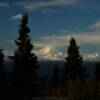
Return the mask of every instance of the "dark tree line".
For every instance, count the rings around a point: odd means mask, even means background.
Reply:
[[[13,62],[13,70],[10,77],[9,81],[7,80],[5,71],[4,70],[4,55],[1,49],[0,52],[0,92],[1,92],[0,96],[0,100],[10,99],[11,100],[19,100],[17,99],[24,100],[32,100],[32,97],[37,98],[35,97],[45,98],[48,100],[49,97],[59,97],[66,98],[69,100],[100,100],[97,98],[100,98],[100,63],[98,63],[95,65],[94,76],[92,79],[87,79],[86,70],[84,66],[83,65],[83,60],[81,54],[80,56],[79,48],[76,43],[76,40],[73,38],[71,38],[69,44],[67,52],[67,57],[65,58],[66,62],[65,62],[61,77],[60,72],[58,65],[56,64],[54,65],[54,69],[52,75],[50,79],[47,79],[49,78],[45,76],[43,77],[39,77],[38,74],[37,69],[38,71],[38,65],[37,56],[33,53],[31,52],[34,46],[32,45],[31,40],[29,36],[30,29],[28,27],[28,15],[26,14],[25,13],[22,17],[20,26],[19,31],[19,35],[17,39],[15,41],[16,46],[17,44],[17,48],[15,52],[14,51],[14,56],[9,57]]]

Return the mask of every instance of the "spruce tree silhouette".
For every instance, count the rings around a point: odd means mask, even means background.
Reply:
[[[96,81],[100,81],[100,63],[95,63],[97,64],[93,67],[95,67],[94,74],[94,80]]]
[[[29,34],[30,30],[27,25],[28,23],[28,16],[27,14],[23,14],[21,21],[21,23],[19,31],[19,36],[15,42],[18,47],[16,51],[15,52],[14,56],[12,57],[13,59],[14,65],[14,69],[12,75],[11,84],[14,90],[18,91],[20,90],[24,91],[28,91],[26,95],[25,93],[22,95],[25,95],[21,98],[24,100],[24,97],[30,99],[28,98],[32,99],[32,94],[33,84],[35,88],[35,84],[38,76],[37,77],[37,73],[36,71],[38,67],[37,62],[37,55],[36,57],[34,53],[31,53],[32,49],[33,49],[33,45],[31,44],[31,40],[30,40],[28,32]],[[30,97],[26,97],[29,93]]]
[[[1,48],[0,51],[0,94],[1,92],[0,96],[0,100],[5,100],[6,96],[7,96],[6,91],[7,93],[7,84],[6,75],[4,69],[4,64],[3,66],[4,60],[4,53],[3,55]]]
[[[95,100],[99,100],[100,98],[100,63],[95,63],[97,64],[93,67],[95,67],[94,74],[94,80],[93,78],[94,82],[94,87],[95,91],[94,89],[95,92],[94,97],[95,95]]]
[[[79,53],[79,47],[78,47],[74,38],[71,38],[69,48],[68,46],[68,50],[67,53],[68,51],[68,56],[66,58],[66,62],[64,67],[63,78],[65,80],[79,80],[77,79],[81,80],[84,80],[85,78],[85,69],[82,65],[82,58]]]
[[[52,77],[51,81],[52,79],[52,84],[55,89],[59,86],[60,79],[60,75],[58,66],[59,65],[55,64]]]

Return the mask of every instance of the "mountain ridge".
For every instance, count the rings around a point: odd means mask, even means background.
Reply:
[[[54,46],[48,46],[44,47],[44,48],[40,50],[39,55],[44,59],[54,60],[58,60],[62,58],[64,56],[62,52],[58,51]]]

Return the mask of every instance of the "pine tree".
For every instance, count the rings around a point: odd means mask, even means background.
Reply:
[[[31,44],[31,40],[30,40],[28,32],[29,34],[30,30],[27,25],[28,23],[28,16],[29,15],[25,14],[22,16],[21,23],[19,31],[19,36],[15,42],[18,47],[16,51],[15,52],[14,56],[12,57],[13,59],[14,64],[14,68],[12,76],[12,85],[15,89],[19,90],[17,89],[21,90],[19,89],[25,90],[32,89],[32,85],[35,85],[35,83],[37,79],[37,72],[36,72],[38,67],[37,62],[37,55],[36,57],[34,53],[31,53],[32,49],[33,49],[33,45]]]
[[[79,79],[84,80],[85,78],[85,69],[82,65],[82,58],[79,53],[79,47],[78,47],[74,38],[71,38],[69,47],[68,48],[68,52],[67,50],[68,56],[66,58],[66,62],[64,67],[63,78],[65,80],[79,80],[77,79],[81,80]]]
[[[1,92],[0,96],[0,100],[4,100],[6,98],[7,86],[6,75],[4,69],[4,64],[3,66],[4,60],[4,53],[3,55],[1,48],[0,50],[0,94]]]
[[[99,100],[100,98],[100,63],[95,63],[97,64],[93,67],[95,67],[94,70],[95,68],[94,73],[94,79],[93,77],[94,83],[94,89],[95,95],[94,93],[95,99],[95,100]]]
[[[94,76],[94,80],[96,81],[100,81],[100,63],[96,63],[95,67]]]
[[[59,69],[57,64],[55,64],[52,77],[51,81],[52,79],[52,84],[54,88],[57,88],[59,84],[60,80],[60,76]]]
[[[3,62],[4,56],[2,52],[2,50],[0,50],[0,85],[1,83],[2,85],[1,84],[0,86],[3,87],[1,86],[4,85],[3,80],[4,82],[5,76],[3,66]]]

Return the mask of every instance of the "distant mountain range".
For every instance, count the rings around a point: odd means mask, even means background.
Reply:
[[[47,46],[43,48],[35,55],[38,55],[38,58],[41,60],[61,60],[66,59],[64,58],[68,55],[67,54],[62,52],[57,49],[55,48],[57,47],[51,46]],[[87,53],[89,54],[84,54],[83,57],[84,60],[89,61],[98,61],[100,58],[100,53]]]
[[[62,69],[64,68],[64,64],[65,54],[57,50],[55,47],[51,46],[47,46],[45,47],[39,51],[39,56],[38,54],[39,58],[38,56],[39,63],[39,67],[38,72],[40,76],[41,76],[45,75],[50,76],[52,75],[53,69],[55,65],[56,64],[57,64],[59,68],[61,73],[62,73]],[[98,58],[99,60],[99,53],[94,53],[86,55],[85,56],[85,62],[84,60],[83,64],[86,68],[87,73],[91,75],[92,75],[92,74],[94,70],[94,66],[97,60]],[[5,65],[5,69],[8,75],[9,74],[10,76],[10,73],[13,69],[13,64],[11,60],[7,60],[9,59],[7,58],[4,64]]]
[[[46,46],[41,49],[40,48],[37,50],[31,52],[33,52],[37,55],[35,56],[38,56],[38,60],[64,60],[67,55],[67,52],[60,51],[54,46]],[[88,61],[100,61],[100,52],[95,52],[85,53],[81,53],[80,51],[81,56],[82,54],[83,60]],[[7,59],[8,61],[8,56],[13,56],[13,51],[4,51],[6,61]]]

